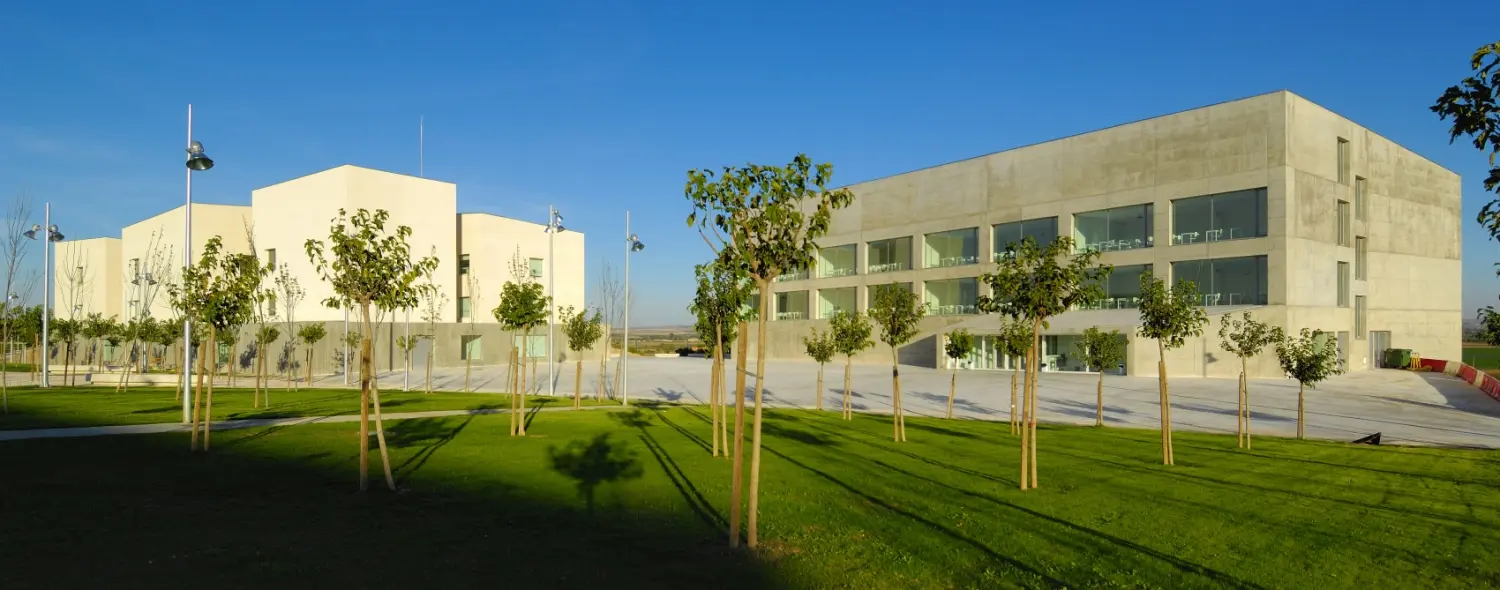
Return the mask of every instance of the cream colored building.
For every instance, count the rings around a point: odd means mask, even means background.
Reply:
[[[80,319],[96,312],[106,317],[121,316],[121,270],[118,262],[122,244],[120,239],[111,237],[99,237],[86,239],[64,241],[53,244],[53,275],[55,282],[53,290],[53,308],[57,318]]]
[[[981,335],[981,350],[959,364],[971,368],[1009,368],[1017,364],[994,353],[991,340],[998,318],[977,314],[974,301],[988,289],[977,277],[992,271],[1006,244],[1027,235],[1041,241],[1071,235],[1081,247],[1101,250],[1101,262],[1115,268],[1101,309],[1074,310],[1052,319],[1042,347],[1047,370],[1081,370],[1074,344],[1085,327],[1116,329],[1129,336],[1127,374],[1153,374],[1158,356],[1156,342],[1135,337],[1140,273],[1196,281],[1211,319],[1203,337],[1167,354],[1171,374],[1228,377],[1238,374],[1237,359],[1219,347],[1217,333],[1223,314],[1248,312],[1286,330],[1319,329],[1335,337],[1350,371],[1373,367],[1384,348],[1409,348],[1425,357],[1459,359],[1461,335],[1460,184],[1457,175],[1355,123],[1290,92],[1278,91],[853,185],[853,206],[836,212],[816,269],[775,283],[768,348],[773,356],[799,357],[801,337],[840,307],[865,310],[873,287],[894,282],[915,290],[929,306],[922,337],[900,351],[904,363],[937,366],[944,331],[963,326]],[[1254,376],[1281,376],[1269,350],[1250,365]],[[889,362],[883,344],[864,359]]]

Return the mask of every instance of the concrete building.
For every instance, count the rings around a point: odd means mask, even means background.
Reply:
[[[279,305],[275,320],[282,325],[290,318],[293,326],[281,328],[283,349],[297,327],[310,322],[324,322],[329,336],[314,349],[314,372],[341,371],[345,312],[322,304],[333,292],[315,271],[303,247],[307,239],[327,240],[331,223],[341,208],[352,214],[359,209],[389,211],[388,231],[402,224],[413,229],[408,241],[413,257],[436,256],[439,262],[431,280],[443,305],[429,326],[422,309],[385,315],[376,335],[377,364],[384,368],[399,363],[395,339],[405,333],[408,317],[414,334],[434,334],[413,356],[425,359],[427,346],[433,346],[436,366],[461,365],[471,354],[476,365],[502,363],[513,346],[489,311],[497,305],[501,286],[512,277],[508,263],[518,258],[527,278],[548,286],[548,236],[545,225],[485,214],[457,212],[457,185],[446,182],[345,165],[253,190],[249,206],[193,204],[192,257],[195,262],[209,239],[219,235],[228,253],[250,253],[287,271],[306,294],[291,310]],[[167,289],[181,275],[185,207],[178,207],[123,228],[121,237],[60,242],[56,268],[59,317],[78,302],[84,314],[95,311],[124,320],[141,313],[158,319],[174,317]],[[572,230],[555,235],[553,297],[560,306],[584,307],[584,236]],[[303,372],[301,352],[278,359],[278,364]],[[528,350],[532,356],[546,358],[545,329]],[[220,351],[224,359],[245,357],[245,351]],[[565,341],[558,331],[558,356],[565,357]],[[239,341],[249,344],[251,327],[246,328]],[[352,328],[357,330],[358,314],[347,316]]]
[[[1043,243],[1067,234],[1081,247],[1101,250],[1101,263],[1115,267],[1099,309],[1074,310],[1052,319],[1043,342],[1045,370],[1082,370],[1075,345],[1084,328],[1095,326],[1128,334],[1126,373],[1153,374],[1158,357],[1156,342],[1135,338],[1140,273],[1196,281],[1211,319],[1204,336],[1166,354],[1170,374],[1231,377],[1239,372],[1237,359],[1219,347],[1217,332],[1223,314],[1245,312],[1293,332],[1305,327],[1332,334],[1349,371],[1373,367],[1385,347],[1409,348],[1428,358],[1458,358],[1461,338],[1459,176],[1355,123],[1290,92],[1278,91],[853,185],[854,204],[836,213],[815,269],[775,282],[768,350],[773,357],[800,357],[802,337],[837,309],[866,310],[874,286],[895,283],[915,290],[929,306],[921,338],[899,351],[903,363],[937,366],[944,331],[962,326],[981,335],[979,351],[959,365],[975,369],[1019,367],[1018,361],[996,356],[991,339],[999,318],[977,314],[974,301],[988,289],[979,276],[992,271],[1005,245],[1027,235]],[[1254,377],[1282,375],[1269,350],[1249,366]],[[879,345],[862,360],[889,363],[889,351]]]

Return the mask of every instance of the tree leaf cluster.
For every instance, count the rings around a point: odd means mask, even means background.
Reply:
[[[603,324],[602,313],[596,309],[591,316],[587,308],[575,312],[573,306],[568,306],[560,311],[560,321],[570,349],[576,352],[592,349],[593,345],[603,336]]]
[[[1118,330],[1113,330],[1105,332],[1097,327],[1089,327],[1083,332],[1081,340],[1076,344],[1079,355],[1087,366],[1099,372],[1115,367],[1124,362],[1126,354],[1126,342]]]
[[[965,329],[956,329],[948,333],[945,340],[944,349],[946,356],[956,360],[961,359],[969,355],[973,350],[975,346],[975,339],[972,333]]]
[[[874,286],[875,292],[868,315],[879,329],[881,341],[893,347],[898,347],[907,343],[917,335],[919,323],[925,315],[926,309],[912,290],[896,284]]]
[[[837,352],[834,336],[831,330],[821,331],[813,329],[810,334],[803,339],[807,355],[821,365],[830,362]]]
[[[872,336],[872,326],[867,317],[858,311],[845,309],[836,311],[830,319],[829,331],[832,336],[835,352],[850,358],[875,345]]]
[[[1282,370],[1291,378],[1306,386],[1315,388],[1316,384],[1342,372],[1338,367],[1338,349],[1330,334],[1322,331],[1303,328],[1299,336],[1286,338],[1277,343],[1275,349]]]
[[[1097,265],[1100,253],[1094,249],[1074,253],[1074,240],[1064,235],[1046,246],[1040,246],[1028,236],[1018,244],[1007,248],[995,272],[983,274],[979,279],[989,286],[991,294],[978,297],[976,308],[985,313],[997,313],[1032,325],[1077,307],[1093,303],[1104,296],[1104,283],[1113,267]]]
[[[1163,348],[1169,350],[1178,348],[1184,345],[1188,337],[1202,336],[1203,326],[1208,322],[1205,310],[1199,305],[1200,299],[1195,283],[1187,280],[1180,280],[1168,290],[1165,280],[1156,278],[1150,273],[1143,273],[1140,280],[1141,298],[1139,309],[1141,324],[1136,331],[1140,336],[1160,341]]]

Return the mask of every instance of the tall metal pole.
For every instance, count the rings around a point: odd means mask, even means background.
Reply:
[[[405,372],[403,383],[403,391],[410,392],[410,385],[409,381],[410,375],[411,357],[413,350],[413,343],[410,338],[410,308],[406,308],[405,313],[405,349],[407,364],[407,369]]]
[[[342,356],[343,364],[343,375],[345,387],[349,385],[349,365],[348,358],[349,354],[348,335],[348,314],[349,310],[346,306],[343,311],[344,316],[343,325],[343,352]]]
[[[51,241],[50,202],[44,204],[44,225],[43,229],[44,259],[43,280],[44,302],[42,316],[42,332],[41,336],[42,350],[41,387],[50,388],[49,370],[50,344],[49,336],[51,308],[52,308],[51,297],[50,277],[53,270],[51,260],[50,245]]]
[[[549,302],[548,319],[549,323],[547,352],[549,361],[549,395],[555,396],[555,338],[554,333],[556,300],[552,298]],[[558,230],[556,218],[557,213],[553,206],[549,204],[549,215],[548,219],[549,231],[549,240],[547,282],[547,297],[554,298],[554,247],[555,235]]]
[[[191,318],[184,317],[183,323],[182,418],[184,424],[191,422],[191,367],[192,353]],[[186,175],[185,225],[183,251],[184,279],[187,269],[191,266],[192,226],[192,168],[187,168]],[[192,135],[192,105],[189,103],[187,123],[187,147],[191,149]]]
[[[624,289],[623,302],[624,306],[623,319],[624,327],[623,333],[622,362],[622,405],[628,405],[628,361],[629,351],[628,347],[630,298],[629,275],[629,257],[633,245],[630,239],[630,214],[627,210],[625,218],[625,236]]]

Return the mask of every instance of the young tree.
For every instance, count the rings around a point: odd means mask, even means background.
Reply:
[[[1184,346],[1187,338],[1201,336],[1203,327],[1207,322],[1206,312],[1200,306],[1200,298],[1194,281],[1180,280],[1169,289],[1165,280],[1155,278],[1149,273],[1143,273],[1140,278],[1141,298],[1139,309],[1141,324],[1137,331],[1139,336],[1157,340],[1159,354],[1158,369],[1161,430],[1164,465],[1175,465],[1173,450],[1170,398],[1165,360],[1166,351]]]
[[[61,347],[63,359],[63,380],[66,385],[69,368],[73,361],[74,341],[81,331],[81,321],[68,318],[54,318],[50,320],[50,332],[55,344]]]
[[[852,420],[851,388],[852,384],[851,379],[852,357],[873,346],[872,328],[866,316],[855,310],[837,310],[830,319],[830,330],[837,353],[846,356],[846,362],[844,370],[842,416],[846,420]]]
[[[996,337],[997,352],[1003,357],[1019,362],[1023,359],[1028,359],[1033,342],[1032,328],[1024,322],[1002,316],[1000,328]],[[1009,420],[1010,424],[1010,433],[1014,435],[1022,433],[1023,424],[1017,411],[1018,405],[1021,401],[1018,395],[1018,377],[1025,369],[1021,371],[1011,371],[1010,379],[1011,392]]]
[[[954,365],[950,379],[950,390],[947,402],[946,418],[951,419],[956,392],[956,376],[958,372],[958,362],[972,353],[975,345],[974,337],[968,330],[958,329],[950,332],[946,335],[944,350],[947,357],[952,360]]]
[[[818,363],[819,368],[818,372],[816,394],[816,409],[820,411],[823,409],[823,384],[824,368],[827,363],[831,361],[836,353],[834,340],[831,331],[819,332],[814,328],[809,336],[804,337],[804,343],[807,355]]]
[[[269,408],[269,377],[266,373],[266,352],[274,342],[280,338],[281,334],[280,329],[273,324],[263,324],[256,332],[257,392],[259,392],[261,384],[265,382],[264,395],[265,406]],[[255,401],[261,399],[257,397]]]
[[[606,392],[606,375],[608,368],[607,362],[612,346],[612,337],[613,327],[619,315],[621,296],[623,292],[620,281],[616,278],[612,267],[608,262],[604,262],[597,289],[598,305],[603,317],[604,325],[604,350],[600,358],[599,370],[600,374],[597,398],[602,402],[606,393],[612,396],[614,392],[613,388]],[[615,370],[618,378],[618,362]]]
[[[686,223],[695,228],[714,252],[719,262],[746,275],[755,283],[760,296],[757,332],[756,392],[748,506],[748,545],[753,548],[758,544],[758,500],[766,326],[773,280],[785,273],[793,273],[812,267],[816,260],[817,240],[828,233],[833,211],[851,203],[855,195],[848,189],[827,189],[834,168],[829,163],[814,165],[809,157],[800,153],[787,166],[765,166],[752,164],[742,167],[723,167],[722,172],[690,170],[684,192],[694,208]],[[739,485],[731,483],[731,546],[739,545]]]
[[[79,335],[86,341],[88,349],[85,364],[92,366],[94,371],[99,371],[101,366],[99,355],[99,346],[103,338],[111,332],[111,319],[106,319],[101,313],[93,312],[83,317],[79,323]]]
[[[1303,328],[1298,337],[1283,338],[1275,344],[1275,350],[1281,367],[1289,377],[1299,382],[1297,417],[1297,435],[1299,439],[1305,438],[1304,392],[1307,387],[1315,388],[1318,383],[1342,372],[1338,365],[1338,349],[1328,333]]]
[[[426,325],[426,331],[419,337],[432,341],[427,352],[425,367],[426,377],[424,389],[426,394],[431,394],[432,376],[432,368],[437,344],[435,326],[438,321],[442,320],[445,307],[448,301],[448,296],[433,281],[432,272],[425,274],[425,280],[420,289],[420,318]],[[434,246],[429,257],[436,259],[438,253]]]
[[[413,230],[405,225],[397,226],[392,234],[386,228],[390,213],[383,209],[373,212],[360,208],[351,217],[341,208],[338,216],[332,220],[328,243],[311,239],[305,242],[306,252],[315,269],[332,288],[334,294],[323,301],[324,305],[333,309],[358,308],[364,335],[372,333],[372,307],[388,311],[415,306],[420,292],[417,280],[437,267],[439,261],[435,257],[412,258],[408,242]],[[360,490],[368,488],[368,442],[369,412],[373,408],[376,434],[388,488],[395,490],[381,419],[378,392],[373,386],[372,363],[372,341],[367,337],[362,339],[360,350],[361,412],[360,429]]]
[[[524,282],[507,282],[503,287],[499,305],[492,311],[492,315],[507,329],[521,334],[521,345],[518,349],[528,348],[530,331],[534,328],[545,324],[548,320],[548,310],[552,301],[546,295],[542,284],[531,281]],[[526,436],[525,411],[525,396],[520,386],[512,389],[511,436]],[[519,367],[515,377],[518,381],[523,379]]]
[[[1442,120],[1454,119],[1450,130],[1450,144],[1462,135],[1470,138],[1475,148],[1488,153],[1489,173],[1483,184],[1485,190],[1500,193],[1500,137],[1500,41],[1477,48],[1470,61],[1470,67],[1475,72],[1457,85],[1447,88],[1430,109]],[[1500,238],[1500,199],[1493,199],[1483,207],[1477,217],[1477,221],[1490,235],[1492,239]]]
[[[1241,364],[1238,387],[1237,438],[1239,448],[1251,448],[1250,433],[1250,406],[1248,388],[1247,360],[1257,355],[1266,347],[1274,345],[1284,339],[1284,334],[1281,329],[1253,319],[1249,312],[1244,312],[1241,320],[1236,320],[1228,313],[1221,318],[1221,326],[1218,333],[1222,348],[1239,357]]]
[[[1039,246],[1028,237],[1007,249],[995,272],[982,275],[980,280],[989,285],[992,294],[978,297],[977,308],[984,313],[999,313],[1030,328],[1031,344],[1027,349],[1026,371],[1026,393],[1022,408],[1022,447],[1020,489],[1025,490],[1037,487],[1036,424],[1040,344],[1041,332],[1049,318],[1077,307],[1090,304],[1103,296],[1103,284],[1112,267],[1096,266],[1100,253],[1090,248],[1074,254],[1074,240],[1064,235],[1046,246]]]
[[[560,310],[559,315],[564,333],[568,340],[568,347],[576,354],[574,409],[581,409],[582,357],[583,351],[590,350],[603,334],[601,313],[596,310],[591,317],[586,309],[575,312],[572,305]]]
[[[175,307],[189,313],[196,323],[207,327],[207,334],[195,331],[202,339],[198,388],[193,405],[191,446],[196,451],[199,429],[203,434],[203,450],[209,450],[212,418],[212,380],[208,385],[205,396],[203,364],[209,355],[208,347],[217,341],[216,335],[228,332],[247,321],[253,313],[254,274],[258,272],[253,257],[224,253],[221,238],[215,235],[206,244],[197,263],[183,270],[182,285],[173,287],[172,292]]]
[[[695,267],[697,288],[694,300],[687,309],[696,316],[695,331],[705,344],[711,359],[710,400],[711,425],[713,432],[712,456],[729,456],[728,421],[725,390],[724,349],[736,336],[739,323],[745,320],[746,310],[749,306],[751,283],[731,267],[712,261]],[[737,400],[744,396],[740,390]]]
[[[12,342],[12,324],[17,306],[21,304],[22,297],[17,291],[22,282],[20,273],[32,241],[24,237],[24,232],[28,231],[32,213],[32,202],[28,194],[24,191],[17,194],[6,209],[4,225],[6,234],[0,237],[0,261],[5,273],[4,291],[0,295],[0,318],[4,318],[0,330],[0,341],[7,346]],[[10,358],[7,353],[0,365],[0,402],[3,406],[3,412],[8,414],[8,366]]]
[[[301,302],[305,299],[306,293],[300,286],[298,279],[292,274],[288,265],[284,262],[278,270],[275,277],[275,300],[281,304],[283,311],[282,315],[285,333],[289,336],[283,351],[287,392],[292,390],[294,379],[294,363],[297,338],[292,337],[297,331],[295,319],[295,313]]]
[[[227,386],[232,388],[236,386],[236,368],[239,363],[237,347],[241,337],[240,332],[243,327],[243,323],[236,323],[215,331],[216,336],[215,342],[227,352],[226,367]],[[209,361],[212,365],[210,381],[217,372],[219,360],[216,352]]]
[[[470,391],[470,380],[473,356],[472,351],[473,343],[477,338],[477,312],[479,308],[480,294],[480,282],[474,269],[470,268],[466,277],[467,284],[466,292],[470,305],[468,313],[468,324],[467,331],[468,341],[464,343],[465,374],[463,391]]]
[[[1079,354],[1087,367],[1098,372],[1098,380],[1096,386],[1096,426],[1104,426],[1102,386],[1104,371],[1117,366],[1125,360],[1125,341],[1117,329],[1107,333],[1094,326],[1085,330],[1080,341],[1076,345]]]
[[[306,367],[306,381],[311,387],[312,379],[313,353],[315,345],[323,339],[327,334],[326,327],[322,322],[305,324],[299,328],[297,332],[297,336],[307,347],[305,359]]]
[[[912,290],[895,284],[875,286],[875,292],[868,315],[879,329],[881,341],[889,346],[893,365],[892,407],[893,411],[893,441],[905,442],[904,414],[899,377],[898,349],[916,336],[920,321],[925,315],[926,309]]]

